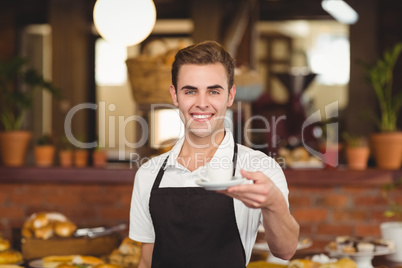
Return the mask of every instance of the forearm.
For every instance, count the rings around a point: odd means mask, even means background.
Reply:
[[[290,259],[294,254],[296,250],[298,242],[299,232],[299,225],[290,213],[285,200],[280,200],[277,205],[266,208],[262,208],[263,224],[265,231],[265,237],[270,249],[271,253],[277,257],[284,259]]]
[[[152,257],[154,244],[152,243],[143,243],[142,246],[140,262],[139,263],[138,268],[151,268],[152,261]]]

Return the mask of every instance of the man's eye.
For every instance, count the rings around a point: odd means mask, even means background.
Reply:
[[[184,93],[187,95],[190,95],[195,94],[196,91],[194,90],[188,90]]]
[[[217,90],[211,90],[210,93],[212,95],[217,95],[221,93]]]

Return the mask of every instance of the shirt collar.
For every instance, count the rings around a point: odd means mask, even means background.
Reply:
[[[218,148],[213,157],[215,162],[216,161],[220,161],[222,158],[226,157],[230,157],[230,160],[232,160],[234,151],[233,149],[234,147],[234,140],[233,135],[229,129],[225,129],[225,136]],[[185,136],[181,137],[167,155],[169,156],[165,169],[168,167],[179,167],[179,165],[177,161],[177,158],[179,155],[183,145]]]

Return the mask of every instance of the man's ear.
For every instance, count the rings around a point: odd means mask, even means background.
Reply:
[[[178,103],[176,90],[173,84],[172,86],[171,84],[170,88],[170,92],[173,102],[174,105],[177,106],[178,106]]]
[[[235,98],[236,90],[235,85],[233,85],[229,92],[228,100],[227,104],[227,108],[228,107],[232,106],[233,103]]]

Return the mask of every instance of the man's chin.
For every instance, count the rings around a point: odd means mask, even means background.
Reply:
[[[190,129],[191,136],[192,135],[200,138],[204,138],[207,137],[211,135],[211,131],[206,129]]]

